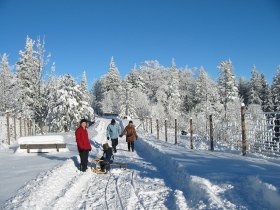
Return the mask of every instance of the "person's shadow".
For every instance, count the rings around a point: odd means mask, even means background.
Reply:
[[[71,156],[71,160],[75,163],[73,164],[78,168],[76,169],[80,169],[80,161],[78,160],[78,156],[73,156],[72,158]]]

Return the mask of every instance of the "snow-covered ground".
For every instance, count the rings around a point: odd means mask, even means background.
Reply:
[[[1,208],[6,209],[280,209],[280,203],[280,161],[276,159],[266,159],[261,157],[245,156],[221,151],[217,152],[191,150],[182,144],[176,145],[158,140],[153,136],[139,131],[140,139],[136,141],[136,152],[128,152],[124,137],[119,140],[118,151],[115,155],[115,162],[129,163],[127,170],[115,168],[108,174],[103,175],[94,173],[89,170],[84,173],[78,171],[79,158],[76,149],[74,133],[65,133],[64,138],[70,152],[36,154],[14,153],[15,147],[0,152],[1,173],[0,178],[0,194]],[[93,149],[90,154],[90,160],[102,154],[101,145],[107,141],[105,136],[106,128],[110,121],[109,119],[97,118],[96,123],[88,129]]]

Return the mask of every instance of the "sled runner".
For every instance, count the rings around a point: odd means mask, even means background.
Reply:
[[[105,170],[103,171],[101,170],[101,166],[100,164],[104,161],[99,159],[100,158],[96,158],[94,159],[90,162],[90,166],[93,173],[94,172],[100,174],[104,174],[108,172],[105,166]],[[107,165],[114,166],[118,166],[118,167],[123,169],[126,170],[128,166],[128,164],[126,163],[112,163]]]

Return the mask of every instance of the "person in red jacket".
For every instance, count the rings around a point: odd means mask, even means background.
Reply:
[[[77,145],[80,157],[81,162],[80,166],[80,170],[84,172],[87,170],[87,166],[88,162],[89,151],[91,151],[91,147],[90,142],[88,137],[88,133],[86,129],[87,125],[87,120],[83,119],[80,122],[80,126],[76,131],[75,133]]]

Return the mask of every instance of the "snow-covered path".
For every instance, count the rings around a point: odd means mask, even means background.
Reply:
[[[4,204],[3,209],[154,209],[279,209],[280,203],[280,196],[279,192],[280,184],[280,160],[249,157],[244,157],[238,154],[232,154],[224,152],[216,152],[189,150],[181,146],[156,140],[154,136],[139,132],[142,139],[136,140],[136,152],[128,152],[124,138],[119,140],[118,151],[115,155],[115,162],[125,163],[129,165],[127,170],[115,168],[108,174],[95,174],[89,170],[83,173],[78,170],[79,158],[76,152],[76,145],[72,135],[69,139],[68,146],[74,155],[64,161],[59,165],[41,174],[29,182]],[[94,125],[88,129],[93,149],[90,154],[90,160],[102,155],[101,145],[107,141],[105,133],[110,120],[99,118]]]
[[[129,169],[125,170],[116,168],[112,170],[112,173],[103,175],[92,173],[89,169],[85,174],[77,170],[78,160],[77,155],[67,160],[61,165],[43,174],[39,175],[36,179],[31,181],[17,192],[18,193],[5,204],[4,209],[169,209],[175,205],[170,199],[171,189],[166,185],[157,168],[150,163],[139,157],[136,152],[132,153],[127,151],[127,146],[123,138],[118,145],[118,151],[115,155],[115,162],[129,163]],[[91,138],[93,149],[91,153],[90,158],[100,157],[102,153],[101,146],[106,140],[105,131],[109,120],[102,119],[98,121],[89,133],[93,133],[94,138]]]

